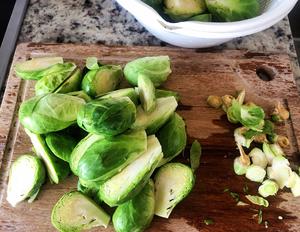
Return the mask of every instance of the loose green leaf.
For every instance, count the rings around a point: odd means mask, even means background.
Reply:
[[[86,67],[90,70],[100,69],[99,68],[100,66],[98,65],[98,61],[97,57],[88,57],[86,60]]]
[[[265,199],[259,196],[249,195],[244,196],[252,203],[256,205],[267,207],[269,206],[269,202]]]
[[[263,212],[260,208],[258,214],[258,224],[261,224],[263,221]]]
[[[194,173],[200,165],[200,161],[202,150],[200,143],[196,140],[192,143],[192,145],[190,151],[190,157],[191,169],[192,169]]]
[[[208,219],[204,219],[205,226],[206,225],[210,225],[214,224],[214,220],[209,218]]]

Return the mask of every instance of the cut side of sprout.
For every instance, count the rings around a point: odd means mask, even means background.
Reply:
[[[257,148],[253,148],[249,154],[249,155],[251,158],[253,164],[261,167],[265,169],[267,167],[268,163],[268,162],[267,158],[265,154],[261,149]]]
[[[246,128],[243,127],[235,129],[234,134],[235,141],[238,145],[239,144],[244,147],[249,148],[253,140],[254,139],[247,139],[243,136],[242,132],[243,133],[245,129]]]
[[[234,161],[233,168],[234,166],[234,172],[238,175],[242,175],[246,174],[247,170],[249,166],[250,165],[246,165],[241,162],[240,157],[236,157]]]
[[[252,165],[251,164],[247,170],[246,174],[246,178],[252,181],[257,182],[263,182],[264,179],[266,175],[266,171],[261,167],[253,164]]]
[[[277,183],[275,181],[271,180],[267,179],[269,180],[265,180],[259,188],[258,191],[261,196],[265,197],[272,196],[276,195],[279,189],[279,187]]]

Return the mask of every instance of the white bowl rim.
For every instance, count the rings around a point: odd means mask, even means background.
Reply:
[[[119,2],[123,2],[123,7],[126,8],[129,12],[135,16],[142,14],[145,16],[145,12],[152,15],[147,15],[147,18],[151,18],[157,20],[161,25],[161,26],[168,31],[182,34],[188,31],[194,36],[199,33],[204,34],[218,34],[227,37],[233,37],[235,33],[238,33],[237,37],[238,36],[246,35],[249,34],[266,29],[279,21],[287,15],[297,2],[299,0],[287,0],[281,1],[275,6],[273,10],[264,12],[264,13],[256,17],[250,19],[234,22],[205,22],[187,21],[183,22],[175,23],[168,22],[161,17],[153,8],[149,6],[145,3],[140,0],[116,0]],[[140,11],[142,7],[144,11]]]

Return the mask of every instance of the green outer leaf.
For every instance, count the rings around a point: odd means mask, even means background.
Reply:
[[[131,85],[136,86],[137,86],[138,79],[138,75],[142,74],[146,76],[151,79],[155,87],[157,87],[167,80],[167,78],[171,72],[170,65],[170,60],[168,56],[156,56],[152,57],[147,57],[139,58],[128,63],[126,65],[124,69],[124,74],[127,80]]]
[[[142,74],[141,73],[138,77],[138,81],[139,99],[140,99],[143,110],[148,113],[148,112],[152,112],[155,108],[156,107],[156,103],[155,88],[151,80],[146,76]]]
[[[137,106],[137,113],[136,120],[132,126],[131,125],[131,129],[146,129],[147,134],[153,134],[157,132],[165,123],[172,115],[175,111],[177,107],[178,103],[174,97],[167,97],[165,98],[161,98],[157,99],[157,105],[154,111],[150,113],[148,113],[144,112],[141,106]]]
[[[126,89],[121,89],[109,92],[105,94],[95,97],[101,99],[112,98],[129,97],[134,104],[137,105],[139,100],[138,97],[139,99],[138,95],[134,89],[135,88],[124,88]]]
[[[44,166],[40,158],[39,157],[28,154],[25,154],[18,156],[18,158],[12,163],[10,168],[8,184],[7,191],[7,199],[8,201],[13,207],[20,202],[26,199],[27,198],[33,198],[33,196],[37,197],[36,196],[39,191],[40,188],[45,181],[46,174]],[[14,189],[13,187],[14,181],[18,181],[19,180],[14,180],[14,175],[15,173],[19,174],[21,172],[17,169],[19,169],[22,162],[24,166],[24,162],[27,162],[27,170],[20,170],[23,171],[27,171],[28,174],[31,170],[34,177],[33,183],[29,183],[32,185],[28,187],[28,192],[23,192],[19,197],[19,199],[15,199],[15,194],[20,190],[18,189]],[[27,182],[24,179],[25,182],[20,183],[16,183],[18,188]]]
[[[125,167],[135,159],[143,152],[147,149],[147,140],[145,131],[130,131],[120,135],[113,137],[106,137],[97,141],[97,140],[89,146],[85,151],[83,155],[79,154],[81,157],[76,168],[79,177],[84,180],[99,181],[104,181],[121,171]],[[85,147],[84,142],[81,146]],[[86,142],[90,142],[88,140]]]
[[[194,173],[197,170],[200,165],[200,160],[202,152],[202,149],[200,144],[197,140],[193,140],[195,141],[193,142],[190,150],[190,158],[191,168],[193,171]]]
[[[97,70],[92,70],[87,73],[83,78],[81,88],[89,95],[93,97],[102,94],[115,90],[118,86],[123,76],[122,70],[121,66],[117,65],[104,65],[106,66],[102,66]]]
[[[86,101],[84,102],[88,102],[92,100],[92,98],[82,90],[79,91],[69,92],[66,94],[73,96],[81,98],[82,99]]]
[[[77,97],[71,96],[64,94],[55,94],[53,93],[51,94],[40,95],[32,98],[22,103],[19,110],[19,119],[23,126],[33,132],[37,134],[46,134],[52,132],[61,130],[66,128],[75,123],[76,123],[77,115],[80,109],[85,103],[83,99]]]
[[[122,133],[131,127],[134,122],[136,118],[136,108],[133,102],[127,97],[120,98],[111,98],[99,99],[93,100],[87,103],[79,112],[77,116],[77,122],[80,127],[88,132],[98,134],[104,134],[112,136]]]
[[[265,199],[259,196],[249,195],[244,196],[252,203],[256,205],[267,207],[269,206],[269,202]]]
[[[236,123],[240,122],[241,120],[241,103],[240,105],[236,99],[233,99],[232,102],[231,106],[228,108],[227,113],[227,117],[228,121],[235,124]]]
[[[153,135],[148,137],[147,142],[147,150],[143,153],[136,159],[127,166],[120,172],[105,182],[100,186],[99,196],[105,203],[112,207],[123,203],[129,200],[137,195],[147,183],[150,177],[154,171],[163,156],[161,146],[158,141],[156,137]]]
[[[259,15],[260,11],[260,5],[258,0],[246,0],[248,1],[240,0],[205,0],[208,10],[217,20],[225,22],[229,22],[238,21],[255,17]]]
[[[73,150],[77,144],[77,140],[72,137],[72,136],[58,132],[54,132],[46,135],[45,140],[47,145],[54,155],[63,160],[67,162],[71,161],[70,160],[70,157]]]
[[[92,200],[81,193],[76,191],[70,191],[72,192],[65,193],[58,201],[55,205],[52,210],[51,217],[51,221],[53,225],[56,229],[60,231],[71,232],[79,232],[83,230],[89,229],[100,226],[104,226],[106,228],[108,225],[110,220],[110,216],[94,202]]]
[[[155,92],[156,98],[170,97],[171,96],[175,97],[175,98],[178,102],[180,99],[179,93],[178,93],[174,91],[160,89],[156,89]]]
[[[47,169],[47,172],[51,182],[57,184],[66,177],[67,177],[70,171],[69,164],[59,159],[53,155],[47,146],[44,139],[39,135],[33,133],[26,129],[25,130],[26,134],[29,136],[33,146],[38,156],[42,158]]]
[[[142,231],[147,228],[150,224],[153,218],[154,214],[155,203],[154,186],[153,182],[151,178],[139,194],[130,200],[119,206],[114,213],[112,218],[113,222],[114,228],[117,232],[127,232],[136,231],[134,232]]]
[[[161,127],[157,133],[157,137],[162,147],[163,153],[163,158],[160,162],[158,166],[161,166],[174,158],[182,152],[186,146],[187,138],[184,120],[176,113],[174,113],[168,121]]]
[[[39,58],[34,58],[21,63],[18,63],[15,67],[15,71],[17,75],[18,76],[24,79],[38,80],[44,76],[45,75],[57,70],[55,66],[57,64],[62,64],[63,62],[63,58],[61,57],[41,57]]]
[[[65,63],[63,64],[56,64],[57,68],[57,71],[43,76],[43,77],[36,82],[35,87],[35,91],[36,95],[41,95],[43,94],[55,92],[72,74],[76,68],[76,65],[73,63]]]

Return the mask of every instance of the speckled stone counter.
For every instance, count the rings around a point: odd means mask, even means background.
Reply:
[[[166,44],[153,36],[149,33],[127,12],[123,9],[113,0],[31,0],[21,31],[19,42],[26,42],[30,41],[37,42],[53,42],[96,43],[110,45],[148,45],[165,46]],[[300,71],[297,61],[297,57],[294,46],[289,23],[287,18],[269,29],[253,35],[236,39],[219,47],[219,48],[238,49],[247,49],[253,51],[258,51],[288,53],[291,58],[296,80],[300,89]]]

